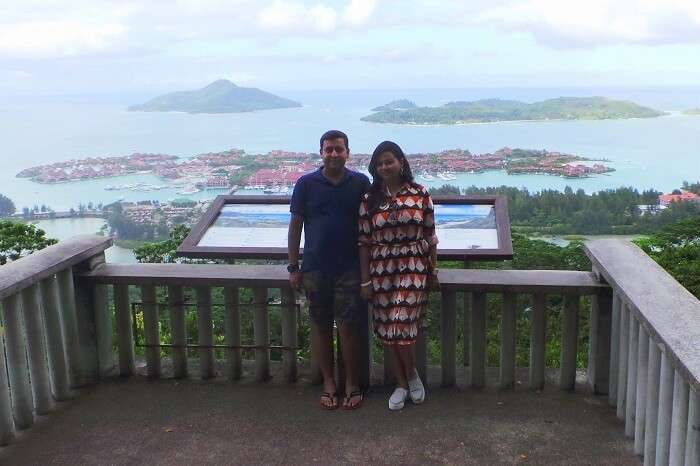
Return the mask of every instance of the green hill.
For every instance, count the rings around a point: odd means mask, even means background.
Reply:
[[[380,111],[393,110],[399,110],[417,108],[416,104],[414,102],[407,99],[398,99],[400,100],[395,100],[387,104],[374,108],[370,111],[376,112]]]
[[[165,111],[177,111],[191,113],[230,113],[296,107],[301,107],[300,103],[271,94],[256,88],[239,87],[230,81],[222,79],[214,82],[199,90],[174,92],[157,97],[141,105],[135,105],[128,108],[129,111],[146,111],[150,112]]]
[[[362,118],[363,121],[382,123],[409,124],[451,124],[530,120],[594,120],[607,119],[650,118],[665,115],[662,112],[627,101],[614,100],[602,97],[560,97],[530,104],[513,100],[489,99],[467,102],[463,101],[451,102],[439,107],[418,107],[404,110],[390,109],[380,111]]]

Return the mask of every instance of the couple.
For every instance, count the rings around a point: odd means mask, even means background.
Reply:
[[[398,144],[388,141],[382,142],[374,151],[368,169],[373,178],[372,184],[365,175],[349,170],[345,166],[350,154],[347,135],[340,131],[330,130],[320,138],[321,168],[302,177],[296,183],[290,205],[291,217],[288,236],[289,282],[297,290],[303,285],[308,298],[314,343],[323,379],[323,392],[319,403],[323,409],[357,409],[364,399],[358,380],[359,329],[365,321],[368,301],[372,304],[374,330],[377,337],[390,351],[392,369],[398,384],[388,401],[390,410],[401,410],[408,399],[419,404],[425,399],[425,390],[415,367],[413,349],[419,329],[423,324],[428,295],[427,284],[436,278],[436,238],[431,198],[425,189],[414,182],[408,161]],[[332,329],[334,320],[338,326],[346,375],[345,397],[340,402],[333,372],[332,355]],[[305,232],[304,261],[299,266],[299,250],[302,228]]]

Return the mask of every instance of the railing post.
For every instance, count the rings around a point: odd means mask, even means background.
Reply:
[[[79,344],[80,348],[80,359],[82,366],[82,377],[83,383],[93,383],[99,380],[100,374],[100,363],[98,353],[100,346],[98,331],[111,331],[111,321],[107,322],[107,300],[103,290],[96,290],[96,285],[76,276],[74,280],[75,290],[75,304]],[[105,263],[105,256],[102,252],[77,265],[74,270],[77,274],[90,271]],[[108,341],[111,349],[111,332],[108,339],[106,334],[102,339]],[[109,325],[110,329],[102,329],[98,327],[98,321],[102,326]],[[111,361],[105,361],[105,366],[109,366]]]
[[[15,294],[6,298],[3,302],[3,306],[5,329],[6,356],[7,360],[14,420],[16,428],[22,430],[30,427],[33,423],[33,402],[29,382],[29,374],[24,344],[24,331],[22,327],[22,306],[20,294]]]
[[[133,375],[135,366],[134,361],[134,342],[128,285],[122,284],[118,284],[114,286],[114,294],[116,313],[119,361],[119,376],[126,377]]]
[[[283,356],[284,374],[285,380],[289,383],[295,382],[297,378],[297,352],[296,348],[297,344],[297,309],[293,291],[288,287],[281,288],[282,306],[282,345],[288,348],[284,350]]]
[[[254,338],[256,347],[255,352],[255,381],[262,382],[269,379],[269,346],[270,339],[269,332],[269,317],[267,307],[267,288],[253,288],[254,317]]]
[[[617,403],[619,363],[620,343],[620,314],[621,302],[617,292],[613,292],[612,305],[611,339],[610,346],[609,373],[609,384],[608,395],[610,407],[616,407]]]
[[[629,321],[629,340],[628,361],[627,392],[626,396],[625,427],[625,435],[629,438],[633,438],[635,429],[636,395],[637,369],[637,365],[639,342],[639,325],[634,315],[630,312]]]
[[[108,289],[106,285],[92,284],[97,346],[97,357],[100,377],[105,377],[109,375],[113,372],[115,365],[113,343],[113,327],[112,316],[108,301]]]
[[[575,389],[576,371],[577,341],[578,339],[578,317],[580,296],[576,294],[565,294],[564,298],[562,318],[562,343],[560,367],[560,374],[559,387],[563,390],[571,390]]]
[[[161,370],[160,347],[156,346],[160,344],[159,327],[159,315],[156,297],[156,287],[152,285],[142,285],[140,288],[143,313],[144,329],[146,349],[147,376],[153,378],[158,378],[161,374]]]
[[[442,299],[441,314],[441,371],[442,375],[441,386],[446,387],[455,385],[456,379],[456,292],[443,290],[441,294]]]
[[[646,407],[645,420],[644,445],[644,466],[650,466],[654,464],[656,452],[656,442],[658,422],[660,373],[661,359],[661,354],[657,345],[651,338],[649,343],[647,377]]]
[[[64,343],[61,328],[61,319],[59,305],[58,283],[55,277],[50,277],[40,282],[40,286],[41,292],[46,334],[48,362],[54,399],[58,401],[64,401],[70,397],[69,383],[64,348]]]
[[[660,465],[668,464],[671,433],[671,421],[674,385],[674,372],[673,367],[667,355],[662,352],[661,359],[661,367],[660,372],[661,376],[659,392],[659,398],[658,421],[656,447],[656,457],[655,464]]]
[[[591,306],[589,326],[589,352],[587,378],[589,387],[592,392],[598,394],[607,394],[609,390],[609,384],[611,353],[612,298],[612,293],[610,289],[606,289],[591,297]]]
[[[486,293],[482,292],[472,292],[472,319],[471,336],[470,341],[471,345],[470,352],[470,383],[473,388],[482,388],[485,384],[486,342],[486,308],[487,306]]]
[[[689,394],[689,405],[685,455],[685,465],[696,465],[700,464],[700,392],[691,387]]]
[[[200,372],[201,379],[205,380],[215,376],[213,346],[212,312],[211,305],[211,287],[196,287],[198,334],[199,343],[202,347],[199,348]]]
[[[634,450],[636,454],[641,456],[644,452],[645,432],[646,400],[648,375],[649,349],[650,344],[648,334],[640,322],[638,330],[637,372],[636,392],[635,401],[636,402],[635,415]]]
[[[529,374],[530,388],[538,390],[544,388],[545,378],[545,358],[546,336],[546,295],[543,293],[538,293],[533,296],[533,304],[531,318],[530,353],[530,363]]]
[[[464,292],[463,295],[463,364],[466,368],[469,366],[470,358],[470,347],[471,325],[471,305],[472,301],[470,292]]]
[[[80,346],[80,342],[78,334],[78,325],[76,311],[76,304],[74,282],[72,269],[68,268],[58,273],[57,276],[59,291],[61,315],[63,326],[63,333],[66,350],[70,383],[71,389],[85,385],[81,375],[82,369]]]
[[[500,369],[500,377],[499,379],[501,388],[513,388],[515,380],[516,320],[516,314],[517,296],[513,293],[505,293],[503,296],[503,301],[501,325]]]
[[[225,303],[225,341],[228,346],[241,346],[241,326],[239,306],[239,295],[238,288],[232,287],[227,287],[224,289]],[[236,381],[240,379],[242,374],[242,361],[240,348],[228,348],[226,353],[227,355],[227,362],[226,366],[227,374],[227,379],[231,381]]]
[[[51,408],[51,393],[49,381],[43,330],[42,314],[37,293],[39,288],[37,283],[22,290],[23,314],[26,333],[26,347],[35,412],[39,415],[47,415]]]
[[[625,303],[621,303],[620,312],[620,339],[618,359],[618,380],[617,391],[616,414],[619,420],[625,420],[627,397],[627,376],[628,368],[629,336],[629,321],[631,313],[628,307]]]
[[[4,338],[0,334],[0,447],[8,444],[14,439],[12,409],[10,395],[10,391],[9,382],[7,377],[7,373]]]
[[[179,286],[168,286],[168,299],[170,315],[171,332],[173,348],[172,347],[173,367],[173,373],[175,378],[186,378],[188,373],[187,360],[185,312],[183,287]]]
[[[688,384],[676,369],[674,377],[674,391],[671,421],[671,435],[669,453],[669,466],[683,466],[685,458],[687,426],[688,422],[689,388]]]

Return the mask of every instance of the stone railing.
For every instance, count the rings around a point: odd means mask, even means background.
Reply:
[[[700,302],[642,251],[631,243],[611,239],[588,242],[585,250],[593,264],[594,272],[613,288],[609,390],[609,403],[617,408],[617,417],[625,422],[625,434],[634,440],[634,453],[644,456],[644,465],[700,465]]]
[[[162,377],[161,349],[168,348],[174,378],[188,377],[196,366],[196,374],[204,380],[215,376],[216,351],[224,351],[225,376],[231,381],[245,377],[242,350],[254,351],[252,375],[256,381],[266,381],[271,375],[270,350],[282,353],[282,374],[289,383],[297,380],[298,307],[288,286],[286,270],[279,265],[105,264],[103,251],[111,240],[99,237],[80,237],[58,244],[0,268],[0,282],[9,382],[0,366],[0,434],[3,444],[11,440],[14,430],[30,427],[34,415],[49,412],[52,399],[65,399],[73,388],[119,372],[123,377],[135,374],[135,341],[132,305],[137,303],[143,315],[143,336],[147,376]],[[632,244],[602,240],[588,243],[587,251],[594,265],[594,272],[557,271],[441,270],[440,346],[440,381],[443,387],[457,384],[457,339],[461,332],[468,385],[479,388],[486,384],[486,325],[488,295],[501,294],[499,386],[513,388],[516,378],[516,322],[520,312],[518,295],[527,295],[530,311],[529,386],[539,390],[545,383],[547,295],[563,296],[561,323],[561,351],[556,383],[564,391],[575,388],[581,296],[590,296],[589,343],[587,379],[591,391],[607,394],[627,421],[628,434],[640,428],[634,440],[637,453],[652,447],[644,459],[670,451],[675,464],[696,464],[698,436],[697,376],[700,372],[700,313],[698,301]],[[270,289],[279,289],[281,344],[270,345]],[[253,344],[242,344],[242,308],[252,306]],[[417,365],[422,376],[427,378],[426,341],[422,333],[417,344]],[[188,306],[196,308],[197,341],[188,340],[186,318]],[[363,345],[361,380],[364,386],[370,379],[369,345]],[[168,315],[169,341],[163,341],[159,327],[160,318]],[[240,289],[252,289],[252,303],[240,303]],[[211,307],[223,306],[223,322],[217,322]],[[213,289],[222,289],[223,303],[212,302]],[[198,363],[188,362],[187,349],[197,350]],[[214,328],[223,329],[223,343],[215,344]],[[185,290],[194,290],[194,303],[184,301]],[[457,328],[458,312],[464,312],[464,328]],[[315,361],[311,360],[312,375],[318,373]],[[117,338],[116,355],[112,344],[114,333]]]
[[[74,275],[104,262],[104,250],[112,244],[111,239],[97,236],[83,236],[52,246],[32,255],[0,267],[0,299],[2,306],[4,352],[0,352],[0,444],[4,445],[11,441],[15,429],[26,429],[34,423],[34,414],[43,415],[50,411],[54,400],[61,401],[71,397],[71,390],[88,382],[82,369],[96,354],[89,342],[96,329],[104,328],[104,322],[96,322],[92,307],[86,306],[99,296],[85,296],[87,288],[74,282]]]

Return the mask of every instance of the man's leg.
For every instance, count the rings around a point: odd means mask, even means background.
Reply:
[[[328,292],[333,283],[326,283],[322,274],[314,272],[304,273],[303,281],[309,303],[309,310],[311,321],[311,328],[312,348],[318,361],[323,381],[323,393],[320,402],[325,407],[330,409],[338,407],[337,389],[334,377],[332,349],[333,309],[333,301],[332,292]]]
[[[345,369],[345,389],[346,399],[343,406],[352,407],[357,405],[361,400],[361,394],[348,398],[351,393],[359,391],[358,369],[359,349],[359,338],[357,324],[348,322],[344,322],[339,325],[340,338],[342,349],[342,356]]]
[[[316,348],[319,366],[323,379],[323,391],[329,393],[335,393],[337,389],[334,377],[333,368],[332,341],[332,325],[325,323],[317,323],[312,321],[312,348]]]

